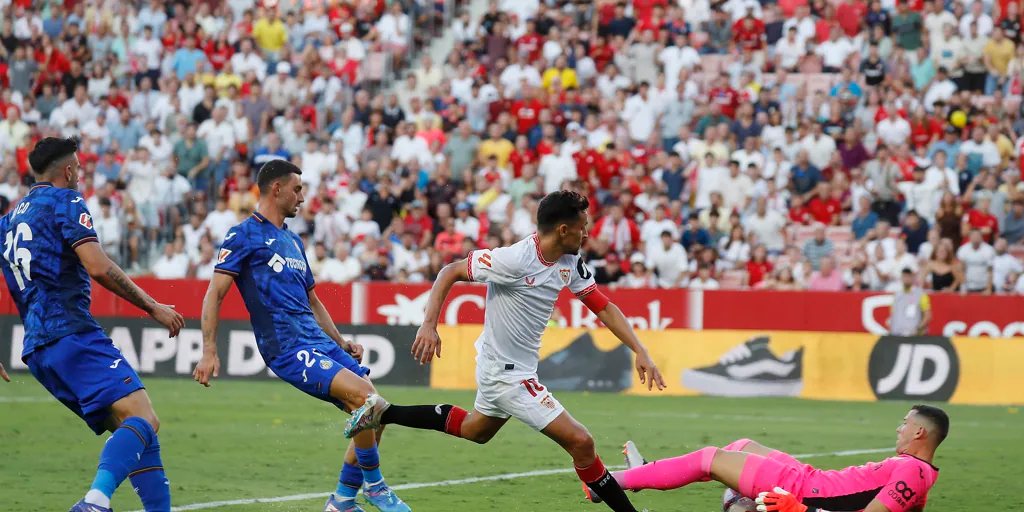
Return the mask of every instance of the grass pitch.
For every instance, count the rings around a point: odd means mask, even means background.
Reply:
[[[324,497],[216,506],[212,502],[326,493],[334,489],[347,441],[342,437],[344,414],[279,382],[218,381],[208,390],[190,381],[150,378],[145,380],[162,423],[160,441],[176,508],[218,511],[321,511]],[[744,436],[794,454],[819,454],[893,447],[897,428],[910,403],[842,403],[776,399],[734,399],[607,395],[561,392],[556,395],[569,411],[592,431],[606,465],[621,465],[620,447],[626,439],[634,439],[649,460],[678,455],[709,444],[722,445]],[[416,512],[467,511],[599,511],[608,509],[584,502],[569,456],[548,439],[513,420],[488,445],[480,446],[435,433],[390,427],[381,446],[383,472],[391,485],[422,483],[431,485],[401,490],[399,494]],[[105,437],[93,436],[84,423],[55,401],[27,374],[16,374],[12,384],[0,383],[0,512],[66,511],[89,487]],[[1024,484],[1017,472],[1024,455],[1024,415],[1013,408],[949,406],[952,433],[940,450],[935,464],[943,469],[929,499],[928,511],[1024,510]],[[648,492],[632,495],[635,506],[656,511],[720,511],[721,484],[706,483],[671,492]],[[386,387],[380,391],[395,403],[453,403],[470,409],[474,392]],[[806,461],[828,469],[883,459],[891,453],[809,457]],[[547,470],[564,470],[560,473],[438,486],[436,482]],[[127,482],[114,497],[113,507],[120,512],[142,509]]]

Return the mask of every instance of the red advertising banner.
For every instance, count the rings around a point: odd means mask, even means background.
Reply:
[[[805,331],[885,334],[893,295],[851,292],[691,291],[683,289],[612,289],[601,287],[602,291],[624,312],[635,328],[645,330],[675,329]],[[318,284],[315,291],[337,323],[357,325],[420,325],[431,285],[372,282],[358,282],[350,285]],[[1024,296],[991,296],[947,294],[932,294],[931,301],[934,315],[929,335],[1007,337],[1024,336]],[[159,302],[171,304],[188,319],[199,319],[208,282],[195,280],[163,280],[141,278],[134,280]],[[457,284],[451,291],[441,314],[441,322],[448,325],[484,323],[485,284]],[[601,325],[596,316],[566,290],[560,296],[556,304],[559,326],[577,328],[595,328]],[[99,317],[145,317],[143,312],[94,283],[92,290],[92,313]],[[232,288],[222,305],[221,318],[227,320],[248,320],[248,314],[236,289]],[[18,314],[8,294],[0,293],[0,314]]]
[[[684,328],[688,325],[687,294],[685,290],[618,289],[612,290],[601,287],[602,291],[620,308],[635,328],[659,330],[670,328]],[[365,318],[356,323],[400,325],[417,325],[422,324],[431,284],[364,283],[356,285],[355,298],[360,295],[359,288],[365,287]],[[487,286],[482,284],[457,284],[451,291],[441,313],[441,323],[449,325],[468,324],[482,324],[484,320],[484,308]],[[583,328],[594,328],[601,325],[596,316],[566,289],[560,296],[555,306],[560,314],[559,324],[566,327]]]
[[[892,295],[851,292],[715,291],[703,293],[703,329],[827,331],[825,332],[867,332],[875,334],[887,334],[886,325],[892,303]],[[976,337],[980,336],[1001,337],[1024,336],[1024,296],[991,296],[948,294],[930,294],[933,314],[929,335]]]

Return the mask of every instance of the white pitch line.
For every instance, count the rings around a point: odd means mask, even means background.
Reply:
[[[569,473],[573,473],[574,469],[564,468],[541,470],[450,480],[434,482],[402,484],[391,487],[396,491],[459,485],[551,475]],[[275,503],[308,500],[318,498],[325,498],[331,493],[309,493],[266,498],[252,498],[201,503],[172,507],[172,512],[202,510],[230,506],[266,503]],[[821,453],[795,454],[795,458],[800,459],[839,456],[846,456],[881,453],[894,451],[893,447],[886,448],[851,450]],[[621,465],[608,469],[622,469]],[[140,510],[132,512],[146,512]]]

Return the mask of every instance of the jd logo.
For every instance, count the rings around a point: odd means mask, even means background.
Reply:
[[[872,351],[869,361],[868,376],[875,396],[879,399],[948,401],[956,389],[959,378],[959,360],[955,349],[949,340],[943,337],[908,337],[884,336],[879,339]]]

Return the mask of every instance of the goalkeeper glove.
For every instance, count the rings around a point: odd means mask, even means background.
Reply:
[[[780,487],[775,487],[773,491],[764,492],[760,493],[756,499],[758,512],[809,512],[809,508],[801,503],[796,497]]]

